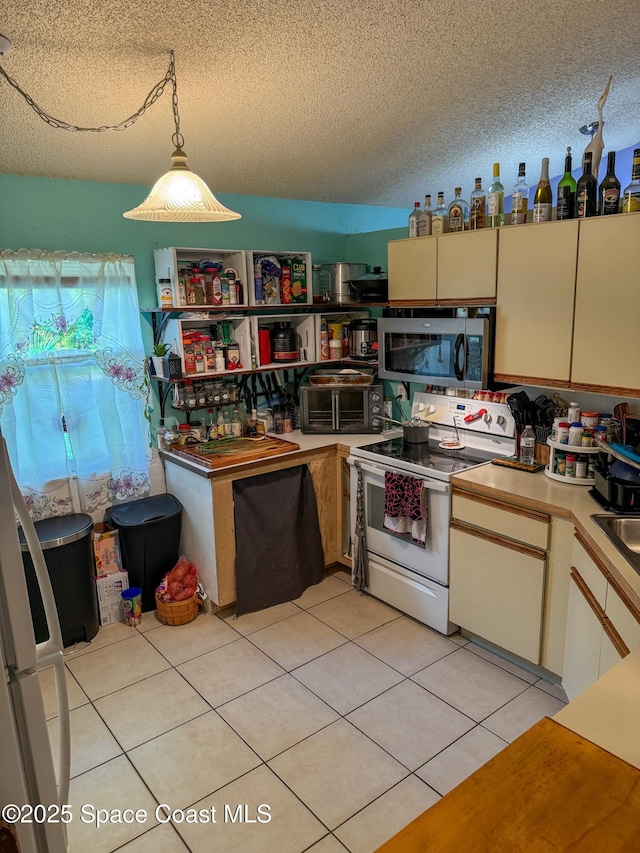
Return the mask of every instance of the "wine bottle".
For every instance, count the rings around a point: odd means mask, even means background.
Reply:
[[[586,152],[584,156],[584,171],[577,183],[576,189],[575,210],[576,217],[584,218],[597,215],[598,186],[596,179],[591,172],[592,162],[592,156],[591,152]]]
[[[425,202],[423,210],[420,213],[418,221],[418,236],[430,236],[432,232],[432,215],[433,211],[431,205],[431,195],[427,194],[425,197]]]
[[[436,208],[434,209],[432,219],[432,234],[443,234],[448,232],[448,209],[445,205],[444,196],[444,192],[440,191],[438,194],[438,203]]]
[[[420,202],[414,202],[414,210],[410,213],[409,218],[409,237],[417,237],[418,235],[419,218],[421,210],[420,209]]]
[[[620,191],[620,183],[615,175],[615,166],[616,152],[611,150],[608,154],[607,169],[606,175],[600,184],[599,191],[599,200],[598,211],[599,215],[609,215],[619,213]]]
[[[501,227],[504,223],[504,187],[500,180],[500,168],[499,163],[493,163],[493,181],[489,188],[488,195],[488,223],[489,227]]]
[[[475,178],[475,188],[471,195],[470,226],[470,230],[478,230],[486,227],[486,196],[484,191],[481,186],[482,182],[482,178]]]
[[[625,188],[623,193],[622,212],[627,213],[640,211],[640,148],[634,150],[632,170],[632,176],[631,183]]]
[[[525,173],[526,165],[524,162],[519,164],[518,179],[512,191],[512,201],[511,224],[514,225],[526,223],[527,219],[529,192],[529,187],[527,183]]]
[[[556,216],[557,220],[574,219],[575,211],[575,204],[576,182],[572,175],[572,162],[571,147],[567,147],[567,154],[565,158],[565,171],[563,176],[558,185],[557,197]]]
[[[552,193],[549,181],[549,158],[543,158],[542,162],[540,179],[534,197],[534,204],[533,221],[537,223],[551,221],[552,215]]]
[[[465,230],[469,230],[469,207],[466,201],[461,198],[462,189],[456,186],[454,201],[450,204],[448,209],[449,223],[449,232],[461,232]]]

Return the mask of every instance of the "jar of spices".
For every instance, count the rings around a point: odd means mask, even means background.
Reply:
[[[555,455],[555,473],[565,476],[566,472],[566,454],[562,452],[557,452]]]
[[[567,454],[566,459],[565,476],[570,477],[576,477],[576,464],[577,458],[575,454]]]
[[[579,421],[581,413],[578,403],[574,402],[570,402],[567,414],[567,418],[570,423],[573,422]]]
[[[178,428],[179,431],[178,442],[181,447],[187,444],[187,439],[190,433],[190,424],[180,424]]]
[[[588,430],[583,430],[582,436],[581,447],[590,447],[594,446],[594,431],[590,429],[586,429]]]
[[[587,470],[587,459],[585,455],[579,455],[576,460],[575,467],[575,475],[574,475],[577,479],[581,479],[586,478]]]
[[[594,429],[598,424],[599,415],[598,412],[589,411],[587,412],[583,412],[581,420],[584,428],[589,428]]]
[[[603,425],[597,425],[594,430],[594,446],[598,446],[602,443],[607,443],[608,439],[607,432],[607,427]]]
[[[610,413],[601,413],[599,417],[598,424],[600,426],[605,426],[607,431],[607,440],[610,441],[613,433],[613,415]]]
[[[556,431],[556,442],[560,444],[568,444],[569,430],[569,422],[563,421],[558,424]]]
[[[555,417],[551,428],[551,432],[550,437],[553,441],[558,441],[557,436],[557,430],[559,425],[564,419],[560,417]]]
[[[581,446],[582,441],[583,427],[582,423],[578,421],[570,424],[568,435],[568,444],[571,446]]]

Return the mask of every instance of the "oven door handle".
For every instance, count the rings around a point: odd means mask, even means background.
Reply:
[[[375,465],[375,463],[368,463],[354,457],[349,457],[348,461],[352,466],[356,461],[360,462],[360,466],[363,470],[373,474],[384,474],[385,471],[391,471],[399,474],[413,477],[421,481],[426,489],[447,494],[451,492],[451,485],[447,483],[419,476],[412,473],[388,467]]]
[[[339,431],[340,426],[339,419],[339,403],[338,394],[333,390],[331,391],[332,411],[332,425],[334,431]]]

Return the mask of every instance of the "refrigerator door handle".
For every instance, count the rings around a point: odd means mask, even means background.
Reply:
[[[70,781],[70,720],[63,654],[63,643],[56,605],[48,571],[35,527],[10,467],[9,478],[13,505],[20,522],[31,556],[42,599],[49,636],[48,640],[36,646],[37,669],[41,670],[53,666],[54,670],[60,729],[58,779],[59,805],[67,804],[68,800]]]

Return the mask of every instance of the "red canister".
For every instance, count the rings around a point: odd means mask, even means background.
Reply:
[[[263,366],[270,364],[272,362],[271,349],[271,341],[269,329],[259,329],[259,351],[260,365]]]

